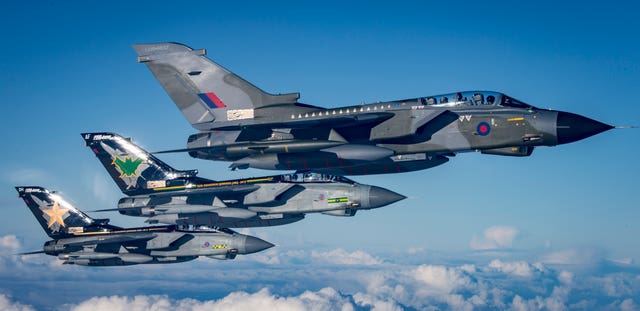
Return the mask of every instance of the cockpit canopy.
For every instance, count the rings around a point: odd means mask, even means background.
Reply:
[[[195,226],[191,225],[186,225],[184,226],[178,226],[178,229],[185,232],[208,232],[223,233],[231,235],[237,234],[237,232],[228,228],[214,227],[216,226],[198,225]]]
[[[535,107],[499,92],[487,91],[466,91],[422,98],[421,99],[422,104],[435,107],[475,106],[494,106],[520,108],[535,108]]]
[[[281,176],[282,180],[286,182],[303,183],[321,183],[340,182],[352,184],[355,184],[355,182],[343,176],[324,174],[313,172],[294,172],[296,173]]]

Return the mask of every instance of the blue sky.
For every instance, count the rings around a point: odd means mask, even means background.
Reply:
[[[356,181],[385,187],[410,197],[405,201],[348,218],[314,215],[290,226],[250,229],[250,233],[277,244],[277,248],[235,262],[201,261],[161,268],[168,278],[158,278],[155,266],[107,270],[55,265],[55,258],[21,259],[9,256],[10,252],[38,249],[47,237],[15,195],[14,185],[40,185],[60,191],[80,209],[112,208],[121,195],[78,134],[85,131],[115,131],[151,150],[181,148],[193,130],[147,69],[137,62],[131,43],[173,41],[208,50],[208,56],[263,89],[274,93],[301,92],[303,103],[331,107],[476,89],[501,91],[536,106],[578,113],[613,125],[640,125],[640,111],[637,92],[640,86],[640,47],[638,5],[632,2],[575,4],[540,1],[529,3],[499,2],[395,2],[304,3],[291,1],[225,3],[195,2],[186,4],[139,2],[33,3],[7,2],[0,4],[0,96],[2,103],[0,139],[4,150],[0,164],[0,251],[0,303],[80,309],[86,299],[105,299],[104,303],[127,304],[137,294],[148,303],[222,304],[247,291],[245,300],[303,304],[311,295],[333,307],[349,304],[366,309],[379,302],[381,306],[456,308],[456,301],[474,307],[527,308],[554,301],[564,305],[638,309],[640,270],[638,158],[640,130],[615,130],[569,145],[537,149],[530,158],[510,158],[469,153],[459,155],[446,164],[429,170],[395,175],[355,177]],[[184,155],[162,155],[162,159],[180,169],[198,168],[202,177],[224,179],[273,174],[264,170],[228,171],[228,164],[192,159]],[[35,286],[48,295],[59,291],[58,280],[68,287],[57,302],[50,302],[20,290]],[[108,214],[114,224],[142,225],[141,219]],[[195,274],[208,280],[204,292],[184,277]],[[175,282],[192,284],[176,293],[165,285]],[[126,284],[119,286],[85,286],[101,280]],[[148,290],[140,289],[131,278],[140,278]],[[474,295],[494,302],[481,305]],[[221,282],[213,271],[226,273]],[[374,283],[368,276],[380,275]]]

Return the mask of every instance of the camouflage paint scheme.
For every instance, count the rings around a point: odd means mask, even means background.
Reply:
[[[357,211],[381,207],[406,198],[401,195],[384,188],[356,183],[346,177],[308,172],[233,180],[218,181],[197,177],[197,170],[180,171],[173,168],[134,144],[130,140],[113,133],[83,133],[85,144],[90,148],[106,169],[124,194],[130,196],[120,199],[116,210],[125,215],[147,217],[147,222],[186,225],[202,225],[228,228],[274,226],[286,224],[302,220],[307,213],[321,213],[336,216],[354,216]]]
[[[57,194],[41,187],[16,187],[18,193],[49,236],[53,239],[44,243],[43,250],[26,254],[44,253],[48,255],[56,256],[66,264],[74,264],[90,266],[120,266],[124,265],[176,263],[192,260],[200,256],[205,256],[216,259],[233,259],[238,254],[250,254],[275,246],[258,238],[237,233],[228,229],[212,230],[180,230],[173,226],[162,226],[125,229],[108,224],[109,219],[93,219],[74,207]]]
[[[193,127],[201,132],[189,137],[186,149],[172,150],[166,152],[188,152],[192,157],[220,161],[231,161],[231,169],[256,168],[274,170],[306,170],[341,175],[359,175],[403,172],[419,170],[441,165],[457,153],[473,151],[504,156],[530,156],[536,146],[553,146],[578,140],[609,130],[612,126],[572,113],[540,109],[501,93],[489,91],[471,91],[329,109],[298,103],[299,93],[273,95],[265,92],[209,59],[205,57],[206,50],[194,50],[179,43],[134,44],[139,61],[148,67]]]

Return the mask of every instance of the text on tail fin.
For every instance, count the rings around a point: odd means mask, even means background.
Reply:
[[[184,171],[176,170],[139,147],[127,139],[113,133],[84,133],[82,135],[85,140],[86,145],[91,149],[106,169],[123,193],[130,195],[135,195],[153,192],[152,189],[166,186],[168,181],[180,178],[188,178],[196,175],[198,171]]]
[[[16,187],[20,197],[22,198],[47,234],[52,237],[58,237],[68,235],[90,225],[95,221],[91,218],[76,208],[57,194],[41,187],[33,187]]]

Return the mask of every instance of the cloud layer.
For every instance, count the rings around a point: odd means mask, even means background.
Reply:
[[[32,310],[46,308],[66,310],[249,310],[277,309],[282,310],[469,310],[480,309],[547,310],[588,309],[637,310],[640,293],[640,270],[636,266],[615,264],[593,255],[587,270],[583,262],[573,260],[573,256],[561,256],[557,254],[598,253],[585,250],[568,250],[552,252],[539,257],[542,261],[515,260],[508,257],[492,258],[475,257],[463,263],[458,259],[428,256],[416,259],[417,263],[398,264],[398,257],[417,256],[415,251],[392,255],[373,255],[361,250],[332,249],[320,251],[279,248],[253,256],[243,256],[234,261],[199,260],[176,265],[97,268],[61,265],[56,258],[42,255],[20,257],[7,254],[20,249],[16,236],[3,236],[0,242],[0,282],[13,286],[0,288],[0,310]],[[420,251],[421,257],[430,252]],[[50,297],[56,297],[53,306]]]
[[[340,294],[334,288],[324,288],[317,291],[306,291],[296,296],[283,297],[271,294],[266,288],[255,293],[239,292],[234,292],[223,298],[216,300],[201,301],[193,299],[172,300],[167,295],[160,295],[125,297],[120,296],[100,297],[95,297],[75,305],[70,306],[69,310],[78,311],[135,311],[156,310],[160,311],[167,310],[185,311],[196,310],[226,311],[243,310],[270,310],[301,311],[308,310],[319,311],[342,310],[347,311],[354,310],[356,305],[363,307],[367,302],[363,300],[360,304]]]

